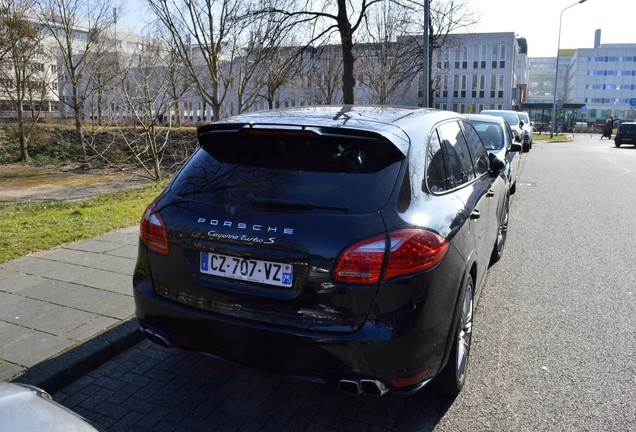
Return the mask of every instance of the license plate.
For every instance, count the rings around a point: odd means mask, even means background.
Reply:
[[[206,252],[201,252],[200,269],[201,273],[233,279],[291,288],[293,276],[293,267],[289,264],[250,259]]]

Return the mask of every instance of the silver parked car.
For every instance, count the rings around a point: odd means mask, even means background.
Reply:
[[[523,132],[524,122],[519,118],[519,113],[515,111],[503,110],[484,110],[479,113],[481,114],[502,117],[510,126],[512,130],[514,136],[514,140],[520,143],[524,142],[523,141]],[[524,144],[523,149],[524,153],[525,152],[529,151],[529,144]]]
[[[48,393],[36,387],[22,384],[0,383],[0,432],[92,432],[99,431],[76,413],[53,401]]]
[[[534,127],[534,123],[530,120],[528,112],[523,111],[518,111],[517,113],[520,119],[523,123],[523,128],[522,133],[523,143],[524,147],[528,148],[523,151],[528,151],[532,148]]]
[[[484,144],[487,151],[495,156],[506,164],[505,173],[509,181],[510,193],[513,194],[516,190],[516,184],[520,171],[520,163],[522,146],[514,141],[512,130],[506,121],[501,117],[488,115],[472,114],[465,115],[472,123]]]

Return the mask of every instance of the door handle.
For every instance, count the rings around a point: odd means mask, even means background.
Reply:
[[[486,196],[488,197],[492,197],[495,196],[495,191],[491,189],[487,192]]]
[[[476,219],[480,218],[480,211],[476,209],[474,210],[473,210],[470,216],[470,219]]]

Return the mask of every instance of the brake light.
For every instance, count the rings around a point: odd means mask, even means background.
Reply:
[[[318,135],[315,132],[306,130],[286,129],[279,129],[281,128],[272,129],[250,128],[242,131],[243,134],[251,136],[272,137],[280,138],[284,138],[309,139],[314,138]]]
[[[446,253],[449,244],[445,239],[429,231],[419,230],[404,230],[391,233],[391,241],[389,257],[387,267],[383,279],[388,280],[393,278],[426,270],[435,266],[442,260]]]
[[[383,264],[386,247],[386,239],[384,235],[379,235],[355,244],[348,249],[342,254],[335,271],[335,280],[341,282],[348,283],[371,284],[379,282]]]
[[[140,236],[146,247],[152,251],[163,255],[167,255],[169,251],[166,228],[165,230],[165,224],[159,212],[154,203],[151,203],[146,209],[142,218],[140,230]]]
[[[364,284],[373,284],[395,278],[423,271],[435,266],[443,259],[448,249],[448,242],[443,238],[429,231],[414,229],[394,231],[389,234],[389,249],[387,254],[386,239],[385,235],[378,235],[354,244],[343,253],[336,267],[334,278],[337,282]]]

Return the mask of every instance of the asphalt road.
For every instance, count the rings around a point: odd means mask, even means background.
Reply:
[[[55,398],[110,431],[165,430],[328,431],[636,431],[636,252],[634,227],[636,203],[636,148],[615,148],[613,142],[577,135],[571,143],[535,143],[531,152],[523,156],[520,183],[512,200],[508,241],[502,259],[489,271],[476,312],[473,345],[467,384],[460,396],[453,400],[443,398],[430,388],[412,397],[392,395],[382,398],[348,396],[326,386],[295,381],[247,368],[224,364],[196,354],[164,349],[144,341],[55,394]]]

